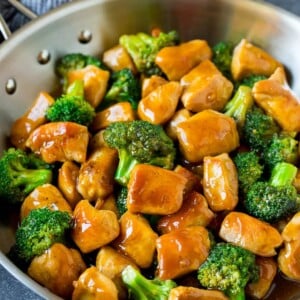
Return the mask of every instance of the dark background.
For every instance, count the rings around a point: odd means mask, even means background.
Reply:
[[[36,295],[24,286],[13,277],[0,265],[0,300],[39,300],[43,299]],[[271,3],[300,16],[300,0],[265,0],[265,2]]]

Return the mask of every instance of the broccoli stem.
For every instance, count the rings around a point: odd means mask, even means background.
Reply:
[[[67,88],[66,94],[70,96],[77,96],[83,98],[84,98],[84,82],[81,80],[75,80],[74,82],[70,84]]]
[[[246,298],[244,289],[240,289],[238,293],[235,293],[229,292],[225,294],[229,297],[230,300],[245,300]]]
[[[272,171],[271,175],[270,182],[271,185],[276,187],[281,186],[291,185],[296,175],[297,171],[297,167],[289,163],[283,162],[276,164]]]

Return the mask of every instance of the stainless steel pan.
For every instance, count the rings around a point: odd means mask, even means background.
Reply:
[[[56,59],[60,56],[69,52],[79,52],[97,55],[102,54],[103,50],[117,43],[119,35],[126,33],[134,33],[138,31],[148,31],[155,26],[159,26],[165,30],[177,29],[184,40],[198,37],[208,40],[212,45],[217,41],[229,39],[236,42],[243,36],[258,44],[274,55],[279,60],[283,62],[292,75],[291,80],[292,88],[300,96],[300,19],[284,11],[269,5],[245,0],[96,0],[72,1],[71,2],[31,22],[14,34],[0,46],[0,153],[5,147],[12,121],[23,114],[40,90],[50,91],[54,90],[57,83],[53,69]],[[0,206],[0,263],[19,280],[42,296],[49,299],[56,299],[56,297],[30,279],[10,262],[5,255],[14,242],[14,230],[4,206]],[[293,292],[289,295],[281,296],[271,299],[291,299]],[[300,294],[300,288],[293,286],[294,290],[298,289]]]

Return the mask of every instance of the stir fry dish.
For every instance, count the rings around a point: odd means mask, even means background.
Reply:
[[[165,32],[156,28],[150,33],[127,34],[120,37],[118,44],[96,57],[80,53],[67,53],[56,62],[55,68],[60,91],[41,91],[33,101],[31,107],[12,124],[9,140],[11,145],[0,156],[0,200],[17,211],[19,218],[15,235],[15,243],[7,254],[11,260],[32,278],[55,294],[65,299],[80,300],[86,299],[181,300],[222,300],[267,299],[276,276],[300,283],[300,200],[299,142],[300,120],[300,103],[288,83],[284,66],[261,47],[246,39],[237,42],[221,41],[214,46],[202,39],[182,41],[176,31]]]

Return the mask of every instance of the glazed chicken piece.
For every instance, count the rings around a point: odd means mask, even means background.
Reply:
[[[178,81],[194,67],[202,61],[212,58],[212,51],[205,40],[196,39],[181,44],[176,46],[165,47],[159,51],[156,57],[155,62],[166,75],[170,81]]]
[[[158,167],[145,164],[138,164],[132,171],[128,185],[127,208],[132,213],[140,213],[158,215],[164,215],[171,214],[179,210],[182,204],[184,191],[187,180],[184,176],[173,171]]]
[[[245,39],[242,39],[238,45],[234,48],[231,66],[231,72],[234,80],[236,81],[253,74],[257,75],[261,75],[270,76],[274,72],[276,68],[282,66],[280,62],[279,62],[268,53],[259,47],[255,46],[251,43]]]
[[[91,266],[83,272],[80,276],[77,281],[74,282],[74,290],[72,296],[72,300],[118,300],[118,292],[117,288],[111,279],[110,279],[99,271],[95,266]]]
[[[87,148],[89,139],[89,135],[87,127],[71,122],[51,122],[40,126],[32,132],[26,142],[26,147],[30,148],[35,153],[41,156],[44,161],[48,163],[71,161],[75,161],[82,164],[86,159]]]
[[[153,259],[155,251],[155,243],[158,236],[153,230],[146,219],[142,215],[138,214],[133,214],[128,211],[121,216],[120,221],[120,234],[117,239],[113,242],[113,246],[120,251],[133,260],[136,265],[142,268],[147,268],[151,266]]]
[[[84,83],[84,90],[85,98],[95,109],[101,102],[106,92],[108,82],[110,75],[109,71],[103,70],[93,65],[89,65],[82,69],[78,69],[74,70],[68,72],[68,84],[72,83],[76,80],[82,80]]]
[[[171,290],[169,296],[168,295],[168,300],[228,300],[229,298],[224,295],[221,291],[213,290],[208,290],[185,286],[177,286]]]
[[[203,110],[177,125],[177,132],[180,150],[184,157],[186,159],[190,162],[201,162],[205,156],[210,156],[232,151],[239,146],[239,136],[234,119],[216,111],[212,110]]]
[[[230,212],[224,219],[222,223],[220,228],[219,235],[222,239],[226,241],[242,247],[258,255],[265,257],[270,257],[276,255],[276,248],[282,244],[282,238],[278,230],[269,224],[258,219],[241,212]]]
[[[209,60],[205,60],[198,65],[194,68],[187,74],[181,78],[180,82],[184,89],[181,99],[184,107],[189,110],[193,112],[199,112],[206,109],[211,109],[219,111],[223,109],[230,98],[232,94],[233,88],[233,84],[225,77],[222,74],[213,63]]]
[[[133,73],[137,73],[136,68],[130,56],[126,50],[121,45],[117,45],[107,50],[103,53],[103,57],[102,60],[106,66],[113,71],[119,71],[125,68],[130,69]]]
[[[300,131],[300,101],[290,88],[288,86],[283,68],[277,68],[276,70],[269,79],[260,81],[255,84],[253,88],[253,95],[256,103],[265,110],[267,114],[271,115],[279,124],[283,130],[290,131]]]
[[[160,86],[165,84],[169,82],[164,78],[160,76],[156,75],[152,75],[151,77],[144,78],[142,82],[142,98],[144,98],[153,91]]]
[[[81,200],[76,206],[73,213],[74,225],[71,234],[73,240],[83,253],[88,253],[110,243],[112,241],[119,235],[120,229],[117,217],[115,213],[109,210],[98,210],[94,207],[86,200]]]
[[[79,251],[75,249],[70,249],[59,243],[57,243],[52,245],[50,249],[46,250],[43,254],[34,258],[33,259],[28,269],[28,275],[35,280],[47,288],[52,292],[65,299],[69,299],[71,296],[74,288],[73,283],[86,268],[86,266]]]
[[[204,193],[210,208],[215,212],[226,210],[233,210],[236,206],[238,202],[238,176],[236,168],[234,163],[227,153],[223,153],[215,157],[209,156],[204,157],[203,164],[204,173],[202,182]]]
[[[28,214],[29,214],[31,210],[39,208],[44,208],[46,207],[52,210],[57,210],[69,212],[72,215],[72,209],[70,205],[57,188],[57,187],[51,184],[45,184],[36,188],[26,197],[21,206],[20,213],[20,217],[22,221]]]
[[[180,229],[171,231],[171,232],[161,235],[156,242],[157,258],[158,263],[157,272],[158,277],[163,280],[176,278],[191,272],[197,270],[207,257],[210,249],[210,241],[207,229],[201,226],[191,226]]]
[[[207,201],[204,196],[198,193],[193,191],[188,194],[185,198],[181,207],[176,213],[161,217],[157,224],[157,228],[160,233],[164,234],[176,229],[181,229],[187,227],[187,226],[198,225],[206,227],[214,218],[214,213],[210,210],[208,206]]]
[[[25,143],[31,133],[42,124],[46,123],[47,120],[45,116],[47,109],[55,102],[54,98],[45,92],[41,92],[37,97],[31,106],[24,115],[19,118],[12,124],[10,136],[10,140],[13,146],[17,148],[25,149]]]
[[[116,202],[115,196],[114,194],[110,194],[108,197],[104,198],[98,198],[95,204],[95,208],[98,209],[109,210],[113,211],[119,218],[119,213]]]
[[[140,119],[150,122],[154,124],[165,124],[174,114],[176,110],[182,91],[182,86],[178,82],[172,81],[158,87],[144,98],[139,101],[138,108],[137,112]]]
[[[118,156],[117,152],[113,149],[106,147],[102,147],[95,150],[90,156],[86,162],[81,165],[77,181],[77,191],[82,195],[84,199],[91,201],[95,201],[99,198],[105,198],[113,192],[114,184],[114,173],[117,166],[118,160]]]

